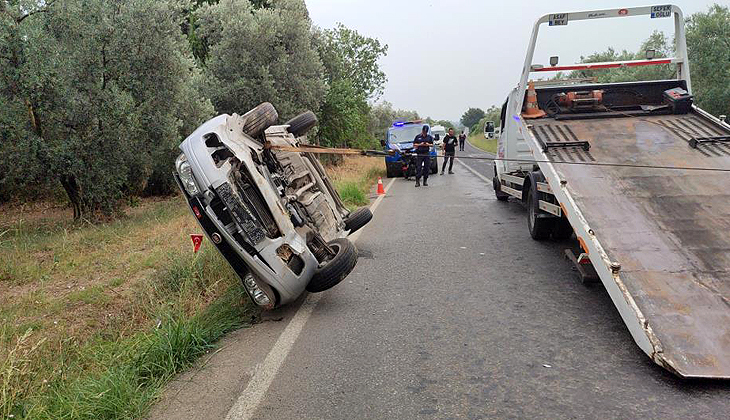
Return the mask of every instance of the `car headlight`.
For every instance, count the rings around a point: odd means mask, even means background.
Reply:
[[[196,195],[200,192],[195,182],[193,175],[191,166],[184,154],[181,154],[176,161],[176,168],[182,183],[184,187],[188,194],[192,196]]]
[[[269,309],[273,308],[273,303],[272,298],[268,296],[266,292],[261,288],[257,282],[249,272],[244,277],[243,282],[244,286],[251,297],[255,304],[264,308]]]

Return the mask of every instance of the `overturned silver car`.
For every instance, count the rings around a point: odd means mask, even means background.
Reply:
[[[318,121],[310,110],[281,125],[274,125],[279,117],[272,104],[264,103],[243,115],[220,115],[204,123],[181,144],[182,153],[176,161],[175,177],[194,215],[209,238],[240,277],[246,290],[255,304],[266,309],[294,301],[303,291],[320,292],[335,286],[351,272],[357,261],[357,250],[347,236],[365,225],[373,216],[366,207],[350,213],[345,207],[319,160],[310,153],[281,150],[282,146],[295,147],[306,143],[306,134]]]

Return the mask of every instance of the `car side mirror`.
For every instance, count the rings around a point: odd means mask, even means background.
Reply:
[[[385,140],[380,140],[380,143],[383,148],[384,146],[385,148],[386,144]]]

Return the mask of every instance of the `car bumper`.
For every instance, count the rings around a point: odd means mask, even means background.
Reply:
[[[294,231],[285,236],[274,239],[267,239],[264,247],[255,248],[249,245],[245,249],[221,224],[210,207],[205,204],[199,197],[189,195],[182,186],[179,176],[175,173],[175,178],[194,216],[211,242],[242,280],[247,273],[251,272],[257,279],[265,283],[275,290],[278,305],[289,303],[297,299],[305,289],[318,265],[317,261],[306,246],[306,242]]]

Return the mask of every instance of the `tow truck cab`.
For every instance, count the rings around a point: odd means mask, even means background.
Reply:
[[[409,153],[413,151],[413,139],[421,132],[424,125],[428,127],[428,133],[433,135],[431,128],[428,124],[424,124],[419,120],[413,121],[396,121],[387,131],[386,138],[383,144],[386,151],[393,150],[393,154],[385,157],[386,171],[387,177],[393,177],[404,176],[403,171],[403,152]],[[430,173],[435,174],[438,169],[436,146],[430,149],[431,161]]]

